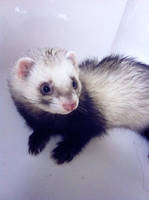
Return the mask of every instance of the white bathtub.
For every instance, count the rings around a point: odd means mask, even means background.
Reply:
[[[50,158],[50,152],[53,148],[57,139],[53,139],[39,156],[35,157],[28,154],[27,149],[27,142],[30,131],[25,125],[23,120],[17,112],[10,98],[7,87],[8,69],[28,48],[48,46],[64,47],[68,49],[76,51],[79,60],[88,57],[96,56],[100,59],[104,56],[113,53],[119,53],[136,57],[140,60],[149,63],[149,2],[146,0],[108,0],[74,0],[76,1],[68,0],[21,0],[1,0],[0,3],[0,200],[149,200],[149,163],[147,156],[149,149],[149,145],[145,140],[135,133],[128,130],[120,129],[111,130],[108,135],[103,138],[97,138],[91,141],[82,152],[71,163],[59,166]]]

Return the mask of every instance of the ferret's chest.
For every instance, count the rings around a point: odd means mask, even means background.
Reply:
[[[80,134],[82,135],[89,132],[90,133],[96,132],[95,133],[99,131],[101,127],[100,121],[98,119],[92,118],[91,119],[90,115],[84,115],[80,113],[74,112],[75,113],[65,118],[57,118],[51,123],[49,124],[53,125],[49,128],[52,128],[52,132],[56,134],[58,133],[66,135],[64,134],[68,134],[71,135],[76,134],[74,135]],[[99,123],[97,123],[97,120],[98,120]]]
[[[37,124],[42,124],[40,125],[44,127],[43,128],[49,129],[52,135],[53,134],[59,134],[74,133],[80,132],[84,130],[85,128],[86,130],[90,127],[92,127],[93,129],[94,126],[91,121],[89,123],[89,119],[88,117],[74,112],[74,114],[72,113],[71,115],[65,116],[50,116],[38,118]]]

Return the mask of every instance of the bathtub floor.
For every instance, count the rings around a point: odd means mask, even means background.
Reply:
[[[59,166],[51,159],[50,154],[59,138],[53,138],[42,153],[38,156],[32,156],[27,153],[27,142],[30,131],[25,125],[23,120],[16,111],[9,94],[7,86],[8,73],[9,69],[17,59],[29,48],[43,46],[57,46],[76,51],[79,59],[89,56],[96,56],[100,58],[110,53],[118,53],[130,55],[137,57],[142,61],[149,63],[149,43],[148,34],[149,4],[147,0],[138,1],[136,0],[110,0],[95,0],[94,2],[87,0],[80,1],[76,0],[75,2],[66,0],[61,1],[55,0],[46,0],[44,3],[40,0],[27,1],[25,0],[1,1],[0,10],[0,71],[0,151],[0,200],[100,200],[149,200],[149,161],[147,157],[149,150],[149,144],[144,139],[134,132],[124,129],[116,129],[110,130],[108,135],[102,138],[93,139],[80,154],[70,163]]]

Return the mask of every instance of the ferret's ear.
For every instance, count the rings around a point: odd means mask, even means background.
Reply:
[[[78,63],[76,57],[76,55],[74,51],[70,51],[66,53],[66,58],[70,60],[75,67],[78,68]]]
[[[23,79],[27,78],[32,68],[35,63],[36,62],[32,59],[28,57],[24,57],[22,58],[21,58],[17,61],[16,66],[17,74],[19,78]]]

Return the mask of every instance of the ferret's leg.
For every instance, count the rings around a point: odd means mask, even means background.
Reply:
[[[36,155],[42,151],[46,145],[50,138],[50,134],[47,132],[43,130],[44,131],[38,130],[34,130],[34,131],[29,137],[28,144],[29,148],[28,150],[30,154],[32,154]]]
[[[61,164],[65,162],[70,162],[82,149],[89,140],[88,138],[88,140],[84,140],[79,142],[76,137],[73,141],[69,140],[70,139],[65,139],[58,143],[56,148],[54,149],[52,153],[52,157],[56,160],[57,164]]]
[[[149,127],[145,129],[141,132],[141,135],[147,139],[149,142]],[[149,155],[148,153],[148,157],[149,159]]]
[[[149,127],[145,129],[141,132],[142,137],[143,135],[149,142]]]
[[[81,134],[70,134],[69,137],[64,137],[62,141],[58,143],[56,148],[54,149],[52,153],[52,157],[56,160],[57,164],[63,164],[65,162],[70,162],[84,147],[94,136],[95,135],[87,134],[89,133],[83,134],[79,133]],[[97,135],[96,133],[95,136]]]

